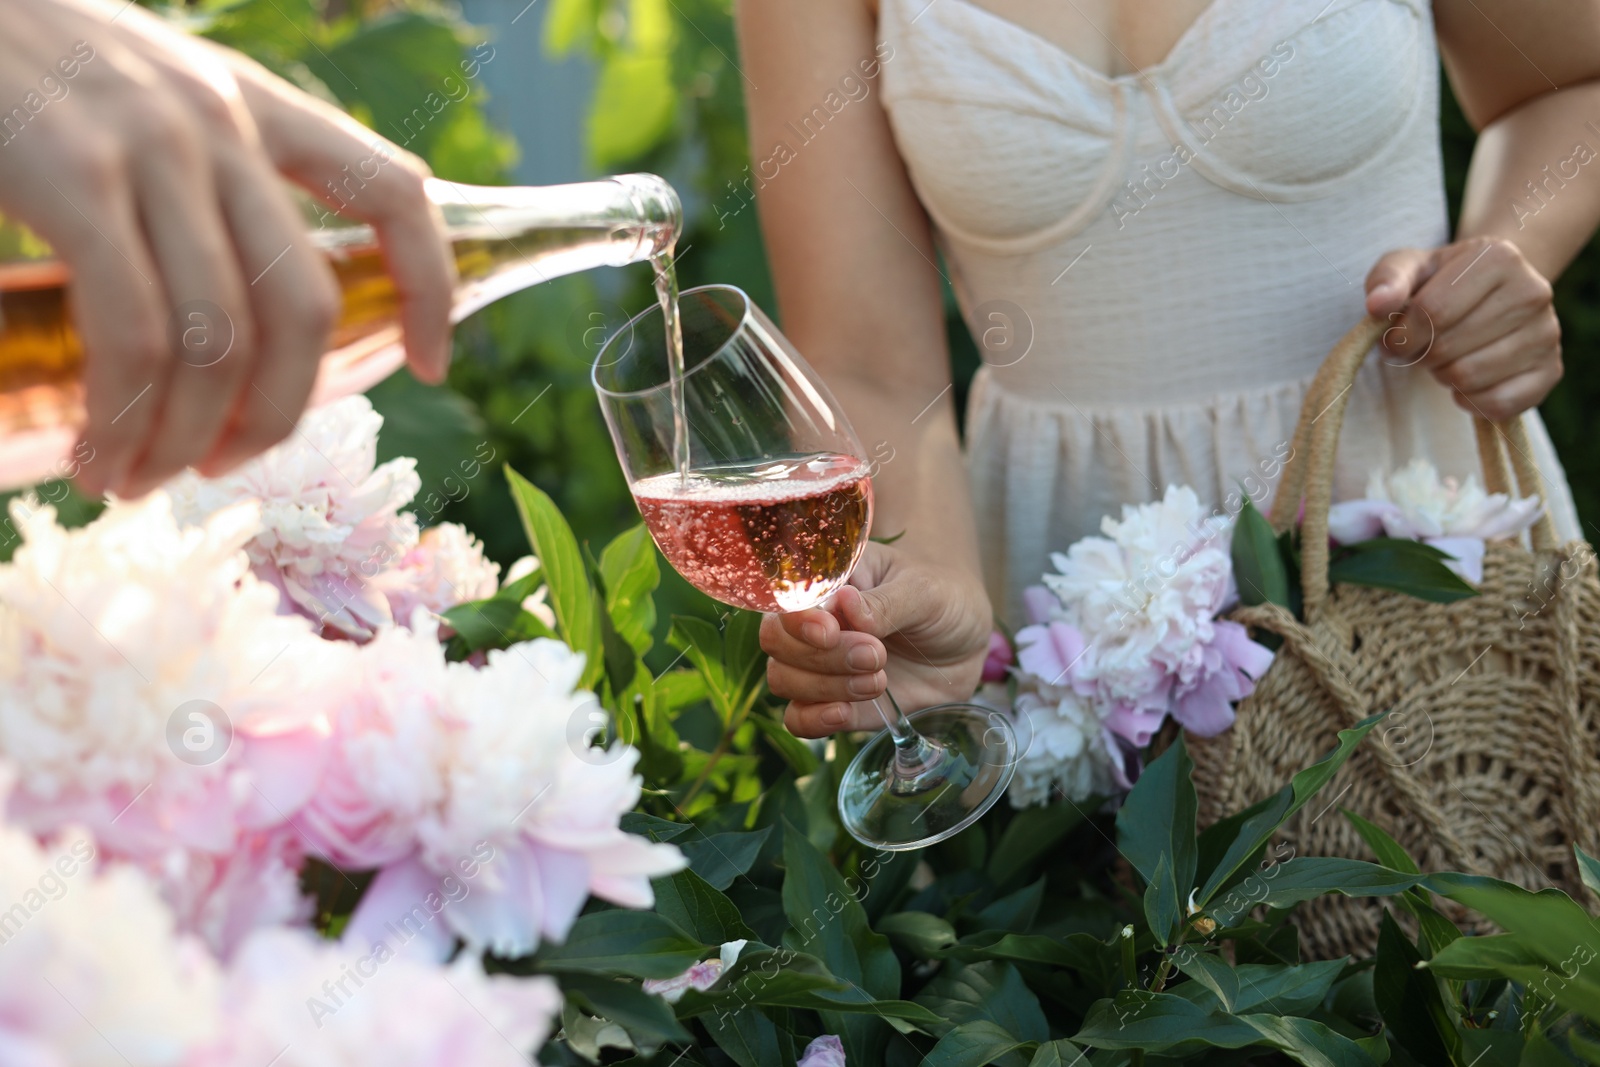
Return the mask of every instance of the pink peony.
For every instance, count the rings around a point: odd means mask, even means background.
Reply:
[[[97,847],[89,835],[73,829],[43,846],[17,828],[0,826],[0,899],[8,904],[0,919],[0,1061],[11,1067],[160,1067],[182,1063],[188,1050],[213,1039],[220,1031],[220,980],[215,963],[196,941],[177,932],[173,918],[146,879],[127,866],[96,869]]]
[[[284,592],[284,606],[349,636],[364,638],[393,621],[387,598],[371,581],[381,571],[405,556],[419,541],[415,517],[400,513],[421,487],[412,458],[376,463],[376,439],[383,421],[365,397],[357,395],[308,411],[291,437],[230,474],[211,480],[187,471],[168,484],[180,520],[194,524],[239,501],[254,501],[259,505],[260,525],[246,547],[255,573]]]
[[[284,708],[318,708],[351,646],[316,639],[305,619],[277,614],[277,592],[251,575],[242,546],[257,527],[255,508],[247,504],[221,510],[200,526],[182,529],[175,523],[166,496],[158,492],[137,503],[115,503],[84,529],[62,530],[50,509],[13,505],[25,541],[12,562],[0,567],[0,754],[19,768],[8,817],[41,837],[78,824],[92,832],[108,856],[137,864],[156,878],[188,929],[203,930],[215,950],[224,951],[255,922],[276,922],[301,913],[292,873],[298,854],[252,837],[282,825],[285,816],[263,800],[272,793],[273,735]]]
[[[695,964],[681,974],[668,979],[647,979],[642,982],[643,992],[661,996],[669,1004],[677,1004],[686,992],[692,989],[700,992],[708,991],[718,982],[726,969],[733,966],[747,941],[743,939],[724,943],[721,947],[719,958],[705,961]]]
[[[447,969],[425,956],[383,949],[362,955],[296,930],[259,931],[247,942],[229,969],[222,995],[227,1032],[191,1055],[184,1067],[351,1067],[356,1064],[381,1063],[389,1067],[524,1067],[553,1030],[562,999],[551,979],[485,975],[477,959],[465,955]]]
[[[418,613],[410,630],[392,630],[359,651],[358,661],[381,664],[352,683],[363,694],[352,698],[334,726],[337,754],[329,763],[331,779],[298,819],[319,848],[336,848],[345,862],[381,860],[385,865],[350,922],[349,937],[370,944],[391,936],[391,927],[414,907],[422,890],[485,848],[492,857],[476,875],[470,893],[444,911],[432,939],[443,950],[456,937],[507,956],[527,955],[545,938],[563,939],[590,893],[626,907],[652,906],[651,879],[680,870],[685,862],[677,848],[623,832],[618,820],[639,801],[638,751],[618,744],[608,751],[590,748],[584,736],[595,698],[578,687],[584,658],[556,640],[540,640],[489,653],[484,666],[445,664],[433,621]]]
[[[990,634],[988,651],[982,671],[982,682],[999,682],[1005,680],[1014,661],[1014,654],[1011,646],[1005,635],[997,630]]]
[[[373,583],[387,598],[394,620],[403,625],[411,619],[417,606],[436,614],[462,603],[488,598],[498,590],[499,565],[485,559],[481,543],[459,524],[444,523],[422,531],[419,541],[392,566],[377,575]]]
[[[445,761],[452,733],[460,728],[448,707],[446,667],[435,624],[423,611],[416,616],[415,631],[399,627],[384,630],[352,656],[350,672],[332,693],[329,735],[322,772],[303,808],[293,814],[293,822],[315,854],[348,869],[372,869],[403,859],[416,850],[418,826],[446,800]]]
[[[846,1057],[841,1039],[833,1035],[823,1035],[811,1040],[795,1067],[846,1067]]]

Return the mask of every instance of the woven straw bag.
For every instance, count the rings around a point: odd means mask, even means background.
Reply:
[[[1337,808],[1346,808],[1380,826],[1405,846],[1423,869],[1488,874],[1532,888],[1554,885],[1585,901],[1571,845],[1600,853],[1600,592],[1593,550],[1582,540],[1559,546],[1547,515],[1531,532],[1532,552],[1514,540],[1488,544],[1479,595],[1446,606],[1375,588],[1328,584],[1328,516],[1335,451],[1351,383],[1385,326],[1369,318],[1342,338],[1308,390],[1270,520],[1280,532],[1293,524],[1302,497],[1303,624],[1276,604],[1241,608],[1230,617],[1284,638],[1276,659],[1227,732],[1213,739],[1190,739],[1203,826],[1266,797],[1336,746],[1336,732],[1377,711],[1390,712],[1317,799],[1285,827],[1280,839],[1300,855],[1372,859],[1372,854]],[[1375,951],[1382,901],[1334,897],[1316,899],[1297,913],[1303,953],[1310,959]],[[1475,419],[1479,455],[1488,492],[1510,492],[1509,457],[1522,496],[1543,493],[1521,418],[1501,424]]]

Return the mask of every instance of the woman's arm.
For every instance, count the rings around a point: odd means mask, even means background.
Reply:
[[[874,544],[858,569],[853,589],[841,591],[830,613],[815,611],[768,618],[762,630],[773,691],[792,700],[786,722],[798,733],[812,735],[879,723],[870,706],[847,703],[881,693],[886,676],[907,708],[971,696],[981,667],[991,620],[978,569],[975,530],[953,410],[940,289],[930,228],[898,154],[882,104],[877,73],[894,59],[893,42],[877,45],[874,14],[859,0],[807,0],[806,4],[740,0],[737,14],[757,199],[785,332],[828,381],[874,460],[875,535],[904,534],[892,549]]]
[[[1454,390],[1463,409],[1501,421],[1539,404],[1562,376],[1561,344],[1550,284],[1588,242],[1600,220],[1600,2],[1567,0],[1532,6],[1512,0],[1435,0],[1435,18],[1446,68],[1466,117],[1480,133],[1472,161],[1455,243],[1438,250],[1403,250],[1386,256],[1368,279],[1369,309],[1380,316],[1396,312],[1410,299],[1406,336],[1392,335],[1397,353],[1428,351],[1421,362]]]

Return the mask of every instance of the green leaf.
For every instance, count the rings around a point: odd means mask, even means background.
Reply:
[[[562,992],[586,1011],[616,1023],[624,1028],[638,1047],[655,1047],[667,1042],[690,1042],[693,1038],[676,1019],[671,1009],[660,996],[644,993],[638,984],[596,974],[562,974],[561,981]]]
[[[516,644],[540,638],[556,638],[556,634],[537,617],[522,609],[521,601],[498,595],[487,599],[460,604],[441,613],[445,623],[456,631],[466,653],[484,650],[508,648]]]
[[[1224,1010],[1240,1014],[1265,1010],[1284,1015],[1306,1015],[1317,1009],[1345,966],[1345,960],[1319,961],[1296,965],[1256,964],[1229,965],[1215,954],[1196,951],[1180,951],[1177,956],[1179,968],[1213,993]]]
[[[704,679],[698,670],[678,669],[665,672],[655,678],[653,686],[658,705],[667,713],[675,712],[707,698],[707,687]]]
[[[792,734],[778,721],[763,714],[758,713],[751,716],[748,721],[752,722],[798,777],[805,777],[815,773],[819,766],[818,758],[806,742]]]
[[[704,681],[707,698],[725,723],[733,713],[736,696],[733,685],[730,681],[724,660],[721,634],[713,623],[699,618],[675,615],[667,642],[674,648],[684,653]]]
[[[1325,857],[1297,857],[1277,864],[1247,880],[1207,911],[1222,927],[1231,926],[1259,904],[1278,909],[1334,892],[1350,896],[1387,896],[1401,893],[1422,882],[1424,876],[1402,873],[1369,862]]]
[[[508,466],[505,469],[519,515],[533,551],[539,558],[549,592],[551,605],[560,625],[562,636],[571,647],[586,656],[585,671],[580,684],[589,689],[599,680],[604,670],[602,635],[595,605],[596,597],[588,578],[581,551],[569,525],[549,496]]]
[[[1386,1025],[1394,1038],[1416,1059],[1427,1064],[1455,1063],[1464,1067],[1460,1037],[1444,1003],[1437,977],[1417,968],[1421,955],[1395,923],[1391,914],[1386,911],[1381,921],[1377,959],[1374,971],[1374,998]]]
[[[1100,1048],[1136,1049],[1182,1056],[1209,1047],[1232,1048],[1261,1045],[1279,1050],[1307,1067],[1376,1067],[1373,1058],[1363,1047],[1314,1020],[1263,1014],[1235,1015],[1208,1012],[1203,1007],[1175,995],[1128,989],[1111,1000],[1098,1001],[1090,1010],[1082,1028],[1072,1041]]]
[[[774,1022],[764,1012],[751,1010],[706,1013],[700,1018],[716,1045],[725,1052],[741,1067],[774,1067],[794,1059],[793,1041],[788,1033],[780,1033]]]
[[[451,504],[464,501],[474,492],[487,492],[488,479],[478,482],[497,453],[486,439],[487,431],[483,418],[471,400],[454,390],[424,385],[406,370],[390,375],[365,393],[384,421],[376,443],[376,460],[379,464],[400,457],[415,457],[416,471],[421,487],[409,507],[423,527],[436,523]]]
[[[1571,1067],[1571,1062],[1544,1033],[1535,1030],[1527,1035],[1522,1055],[1519,1061],[1519,1067]]]
[[[656,618],[655,606],[651,595],[659,584],[660,576],[655,547],[644,524],[639,524],[615,538],[601,554],[600,567],[606,592],[606,609],[616,630],[641,657],[650,650]]]
[[[951,954],[960,959],[973,961],[985,959],[1006,960],[1069,970],[1079,972],[1091,978],[1108,976],[1118,965],[1117,951],[1091,935],[1078,932],[1061,937],[987,931],[962,938]]]
[[[563,57],[576,48],[587,43],[593,37],[593,28],[599,17],[598,0],[550,0],[543,28],[543,42],[546,53],[554,58]]]
[[[1047,879],[1041,876],[1030,885],[996,900],[985,906],[972,917],[978,929],[996,929],[1024,933],[1031,929],[1043,902]]]
[[[1478,591],[1444,564],[1442,560],[1449,557],[1439,550],[1417,541],[1385,538],[1378,538],[1343,547],[1329,566],[1329,583],[1369,586],[1397,592],[1435,603],[1450,603],[1478,595]]]
[[[718,891],[692,870],[682,870],[669,877],[654,880],[652,884],[656,901],[656,910],[693,937],[709,945],[717,945],[741,939],[752,941],[757,940],[756,934],[744,922],[736,906],[722,893]]]
[[[1539,957],[1515,934],[1492,934],[1457,939],[1439,950],[1423,964],[1425,968],[1443,977],[1465,980],[1491,980],[1504,976],[1512,966],[1542,967]]]
[[[927,959],[941,958],[958,943],[956,931],[946,920],[926,912],[906,911],[893,913],[882,918],[876,925],[877,931],[889,937],[890,941],[916,956]]]
[[[1061,1039],[1043,1044],[1037,1049],[1028,1067],[1075,1067],[1085,1058],[1081,1050],[1069,1040]]]
[[[1578,864],[1581,879],[1586,887],[1593,893],[1600,897],[1600,861],[1586,853],[1581,847],[1574,845],[1575,854]]]
[[[707,956],[708,946],[685,933],[680,927],[659,913],[610,908],[580,916],[563,944],[545,944],[537,954],[538,969],[549,972],[624,975],[637,978],[672,978]]]
[[[858,985],[832,974],[821,960],[809,954],[754,945],[743,950],[734,966],[724,973],[721,981],[707,993],[687,991],[678,1006],[678,1018],[698,1017],[711,1010],[745,1010],[751,1006],[803,1009],[827,1013],[830,1032],[839,1033],[836,1024],[864,1015],[894,1022],[897,1028],[941,1032],[949,1025],[923,1006],[911,1002],[877,998]]]
[[[889,999],[900,994],[900,965],[886,937],[871,930],[863,906],[833,864],[798,829],[785,824],[783,854],[785,873],[782,889],[783,908],[792,926],[782,938],[787,949],[817,955],[830,973],[860,987],[871,997]],[[852,1062],[879,1063],[888,1036],[879,1019],[854,1015],[847,1018],[830,1011],[822,1013],[824,1026],[841,1037]]]
[[[660,144],[672,130],[676,114],[676,94],[672,83],[670,54],[621,54],[610,57],[601,67],[588,124],[588,141],[591,160],[596,168],[605,171],[642,156]],[[664,4],[665,0],[631,0],[630,7],[656,8]]]
[[[1321,760],[1296,774],[1288,785],[1240,825],[1236,836],[1223,852],[1198,895],[1197,905],[1204,909],[1224,883],[1260,848],[1265,845],[1275,831],[1322,789],[1349,757],[1355,747],[1384,716],[1378,713],[1338,733],[1339,746]]]
[[[1279,549],[1278,537],[1268,521],[1258,510],[1247,495],[1235,523],[1231,546],[1232,565],[1241,601],[1247,605],[1274,603],[1287,608],[1291,607],[1288,573]]]
[[[1394,870],[1409,874],[1421,873],[1414,861],[1399,843],[1380,827],[1346,808],[1340,808],[1341,812],[1373,851],[1379,863]]]
[[[315,46],[301,55],[306,66],[334,92],[346,108],[365,109],[374,130],[408,150],[426,157],[453,110],[466,103],[451,98],[444,76],[464,86],[470,84],[459,72],[464,56],[459,27],[418,12],[398,11],[360,24],[354,32],[325,48]]]
[[[998,886],[1006,886],[1026,878],[1040,861],[1051,853],[1065,836],[1082,823],[1085,817],[1084,807],[1067,801],[1042,807],[1028,808],[1014,814],[992,851],[988,861],[988,874]]]
[[[766,657],[760,646],[759,633],[762,617],[759,613],[747,611],[733,611],[725,624],[723,643],[724,660],[727,666],[727,675],[738,702],[746,701],[764,682]]]
[[[1166,854],[1162,854],[1158,859],[1154,876],[1147,886],[1143,899],[1144,914],[1152,932],[1161,946],[1166,947],[1177,934],[1183,919],[1182,910]]]
[[[1513,884],[1486,877],[1456,874],[1436,874],[1428,877],[1426,885],[1434,892],[1472,908],[1506,931],[1518,935],[1524,945],[1547,964],[1566,972],[1575,961],[1581,967],[1588,967],[1600,954],[1600,930],[1595,920],[1565,894],[1553,888],[1533,892]],[[1579,954],[1586,957],[1580,962],[1575,959]]]
[[[706,835],[684,842],[681,847],[693,870],[716,890],[726,890],[735,879],[747,873],[756,860],[772,829],[770,826],[751,832],[728,832]]]
[[[628,812],[621,815],[620,826],[626,832],[647,837],[654,841],[669,841],[695,828],[691,823],[675,822],[638,812]]]
[[[1197,860],[1196,827],[1197,800],[1192,780],[1192,764],[1181,736],[1157,759],[1145,768],[1116,817],[1119,850],[1148,884],[1155,884],[1163,856],[1175,893],[1186,896],[1194,881]]]
[[[980,1067],[1000,1061],[1010,1053],[1020,1050],[1031,1051],[1034,1043],[1020,1040],[995,1024],[986,1020],[977,1020],[958,1025],[946,1033],[922,1061],[921,1067]]]
[[[1011,964],[995,961],[964,964],[951,961],[922,989],[915,1001],[956,1025],[985,1020],[1022,1040],[1040,1041],[1049,1040],[1049,1027],[1037,997]]]

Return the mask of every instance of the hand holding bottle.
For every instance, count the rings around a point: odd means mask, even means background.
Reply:
[[[279,172],[326,198],[364,160],[383,159],[355,197],[336,201],[343,212],[373,224],[401,297],[408,359],[421,378],[438,381],[446,370],[453,267],[437,212],[425,197],[426,166],[331,107],[289,86],[244,57],[189,36],[122,0],[0,0],[0,210],[36,231],[70,267],[74,322],[85,346],[88,420],[78,482],[85,491],[140,495],[188,465],[218,474],[288,435],[304,406],[340,302],[333,278],[282,183]],[[185,308],[201,307],[224,323],[230,346],[204,360],[184,359]]]

